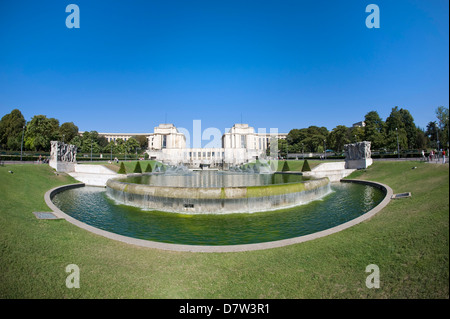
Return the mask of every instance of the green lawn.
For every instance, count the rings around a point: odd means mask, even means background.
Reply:
[[[65,175],[55,175],[47,165],[9,165],[0,168],[0,298],[449,298],[449,166],[413,162],[375,162],[368,170],[355,172],[351,177],[382,182],[392,187],[395,193],[409,191],[413,193],[411,198],[393,201],[373,218],[342,232],[308,242],[270,250],[236,253],[191,253],[163,251],[124,244],[89,233],[63,220],[37,220],[32,211],[48,211],[44,201],[44,194],[49,188],[76,181]],[[69,264],[77,264],[80,269],[80,289],[68,289],[65,285],[67,274],[64,268]],[[380,270],[380,289],[368,289],[365,284],[367,274],[364,269],[370,264],[377,264]]]

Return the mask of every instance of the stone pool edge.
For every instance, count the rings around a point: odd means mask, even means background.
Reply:
[[[340,225],[321,231],[315,233],[297,237],[269,242],[250,244],[213,246],[201,245],[191,245],[164,243],[153,241],[134,238],[113,233],[91,226],[76,219],[68,215],[59,209],[52,201],[53,196],[62,191],[74,188],[85,187],[85,183],[70,184],[57,187],[51,189],[45,193],[44,198],[47,205],[53,212],[57,216],[64,219],[74,225],[78,227],[98,235],[111,239],[133,245],[150,248],[163,250],[183,252],[208,252],[213,253],[240,252],[260,250],[283,247],[308,241],[327,236],[349,228],[371,218],[385,207],[390,201],[394,191],[389,186],[377,182],[351,179],[343,179],[339,182],[350,183],[357,183],[364,184],[379,188],[385,192],[385,197],[378,205],[366,213],[358,217]]]

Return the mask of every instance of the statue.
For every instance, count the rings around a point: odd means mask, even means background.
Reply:
[[[344,146],[345,152],[345,156],[346,168],[353,169],[357,169],[366,168],[372,164],[373,162],[371,158],[371,148],[370,150],[371,142],[366,141],[362,141],[364,142],[359,142],[351,144],[347,144]]]
[[[66,144],[62,142],[58,141],[51,141],[51,151],[49,165],[54,168],[59,172],[68,172],[74,170],[74,165],[76,162],[77,146],[70,144]]]

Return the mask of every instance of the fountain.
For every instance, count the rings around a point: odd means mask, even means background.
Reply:
[[[68,185],[50,190],[46,195],[46,201],[53,210],[74,224],[109,238],[149,247],[173,250],[202,251],[228,251],[262,249],[300,242],[329,234],[351,226],[375,214],[375,207],[386,204],[392,192],[389,188],[375,183],[356,181],[352,183],[330,183],[328,178],[310,179],[298,174],[273,174],[270,162],[252,166],[230,167],[230,171],[192,171],[182,166],[169,166],[157,165],[152,173],[136,174],[108,180],[106,188],[86,187],[82,184]]]
[[[231,171],[191,171],[182,166],[168,166],[164,173],[135,175],[108,180],[106,187],[108,196],[122,204],[135,206],[140,208],[170,212],[201,214],[243,213],[264,211],[296,206],[321,198],[330,192],[329,178],[313,179],[307,179],[299,175],[269,174],[269,169],[264,165],[255,166],[242,169],[233,167]],[[260,173],[261,169],[265,173]]]

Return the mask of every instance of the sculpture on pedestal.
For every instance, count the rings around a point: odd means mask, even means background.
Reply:
[[[366,168],[371,165],[373,161],[371,157],[371,148],[370,150],[371,142],[366,141],[362,141],[364,142],[359,142],[351,144],[344,145],[346,159],[345,160],[347,169],[359,169]]]
[[[76,162],[77,148],[75,145],[70,144],[66,144],[62,142],[58,141],[51,141],[51,151],[49,165],[54,168],[59,172],[69,172],[74,170],[74,166]]]

